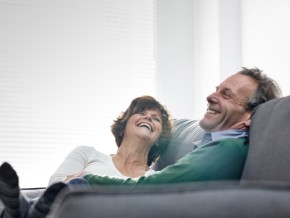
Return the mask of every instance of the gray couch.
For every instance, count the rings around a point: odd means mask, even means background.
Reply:
[[[89,188],[87,187],[75,186],[73,191],[66,190],[58,196],[48,218],[62,218],[123,217],[127,218],[152,217],[180,218],[195,217],[251,218],[259,217],[263,218],[272,217],[290,217],[290,96],[273,100],[258,107],[253,116],[250,131],[250,140],[249,151],[242,176],[240,181],[193,182],[183,184],[165,185],[158,185],[142,187],[104,187],[98,186]],[[184,120],[176,120],[170,145],[166,152],[154,168],[161,169],[167,165],[173,163],[192,149],[192,141],[198,140],[205,134],[196,121]]]

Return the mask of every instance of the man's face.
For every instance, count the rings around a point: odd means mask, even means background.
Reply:
[[[222,82],[216,89],[216,91],[207,97],[208,107],[206,112],[203,118],[200,122],[200,126],[206,131],[211,132],[224,130],[231,129],[235,129],[246,130],[249,124],[251,112],[245,110],[245,104],[250,97],[254,95],[257,89],[258,83],[252,78],[248,76],[239,74],[234,74]]]

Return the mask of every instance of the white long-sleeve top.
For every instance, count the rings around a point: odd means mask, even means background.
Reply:
[[[102,153],[103,152],[97,151],[94,147],[88,146],[78,146],[69,153],[66,157],[61,164],[50,178],[48,186],[56,182],[64,181],[67,177],[67,176],[75,174],[85,170],[85,174],[91,174],[103,176],[108,176],[120,178],[129,178],[121,174],[115,166],[110,155]],[[155,173],[155,170],[149,169],[144,175],[146,176]]]

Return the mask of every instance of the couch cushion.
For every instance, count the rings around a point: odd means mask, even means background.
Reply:
[[[290,162],[290,96],[272,100],[259,106],[254,113],[250,129],[249,152],[245,164],[244,171],[242,177],[242,181],[250,180],[253,181],[261,181],[265,182],[269,181],[284,182],[290,182],[290,169],[289,171]]]
[[[171,135],[170,143],[169,143],[167,148],[165,152],[161,154],[159,159],[153,167],[156,170],[160,170],[169,165],[173,164],[182,157],[188,153],[193,150],[193,146],[194,146],[193,142],[201,140],[204,134],[204,130],[199,126],[199,121],[197,120],[183,119],[175,119]]]
[[[133,188],[124,186],[119,187],[107,186],[88,188],[67,193],[63,192],[59,195],[54,204],[51,212],[48,218],[91,218],[96,217],[117,218],[121,217],[132,218],[164,217],[169,218],[188,218],[197,217],[210,218],[214,217],[227,218],[258,218],[289,217],[290,211],[289,203],[290,199],[290,187],[274,186],[268,186],[241,185],[234,183],[221,182],[199,183],[195,182],[181,185],[156,185],[149,187],[137,187]]]

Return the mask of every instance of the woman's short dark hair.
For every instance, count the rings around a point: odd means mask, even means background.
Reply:
[[[162,126],[162,131],[159,139],[157,143],[153,145],[149,152],[147,165],[149,166],[159,157],[160,153],[164,150],[167,145],[169,140],[172,127],[172,121],[169,113],[165,107],[159,102],[151,96],[142,96],[136,98],[132,100],[129,106],[126,111],[121,113],[114,122],[111,127],[111,130],[115,138],[115,141],[118,147],[120,146],[123,140],[126,125],[129,118],[133,115],[139,112],[152,109],[157,109],[161,112]]]
[[[245,107],[246,111],[251,111],[256,107],[261,104],[272,99],[278,98],[281,97],[282,93],[280,88],[277,82],[274,80],[270,78],[265,74],[264,75],[263,71],[257,68],[251,68],[251,69],[243,67],[241,71],[237,72],[240,74],[244,75],[249,76],[255,80],[258,84],[257,90],[255,94],[246,102]]]

